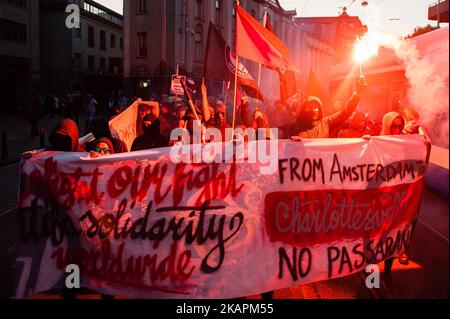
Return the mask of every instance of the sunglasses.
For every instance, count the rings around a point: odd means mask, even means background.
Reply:
[[[110,153],[111,151],[107,148],[98,148],[97,146],[94,150],[99,153],[101,153],[103,150],[103,153]]]

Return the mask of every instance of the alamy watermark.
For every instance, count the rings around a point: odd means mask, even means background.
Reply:
[[[224,130],[225,136],[218,128],[204,128],[198,121],[194,121],[191,130],[183,128],[174,129],[171,134],[170,141],[179,141],[171,148],[170,157],[173,163],[177,164],[182,163],[188,164],[213,163],[243,163],[258,164],[259,172],[264,175],[276,173],[278,168],[279,148],[278,133],[278,129],[274,128],[261,128],[256,130],[252,128],[248,128],[244,129],[240,128],[235,129],[227,128]]]
[[[380,287],[380,270],[378,266],[374,264],[369,264],[368,266],[367,264],[365,271],[368,275],[366,278],[365,282],[366,286],[369,290],[374,288],[379,289]]]
[[[80,8],[78,5],[74,4],[68,4],[65,11],[69,15],[66,17],[65,24],[68,29],[76,29],[80,28]]]
[[[70,264],[69,266],[68,264],[65,271],[67,275],[68,274],[65,281],[65,286],[69,289],[80,289],[80,269],[78,265],[74,264]]]

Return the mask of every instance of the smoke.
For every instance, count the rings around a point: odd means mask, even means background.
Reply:
[[[431,134],[433,145],[439,145],[448,147],[449,141],[449,110],[448,61],[448,37],[447,40],[447,52],[445,56],[436,54],[421,54],[412,40],[400,40],[393,48],[396,54],[403,62],[405,66],[405,73],[410,85],[407,94],[407,98],[411,106],[415,108],[421,115],[420,124]],[[443,63],[442,59],[447,59],[447,63]]]
[[[369,30],[363,38],[359,40],[356,46],[355,55],[356,60],[362,60],[360,57],[366,53],[366,58],[376,55],[380,47],[391,49],[402,62],[405,68],[405,74],[409,83],[408,90],[406,94],[407,101],[407,105],[412,107],[418,111],[421,117],[419,122],[431,136],[433,145],[437,145],[448,148],[449,142],[449,90],[448,53],[449,51],[448,32],[443,34],[441,38],[433,36],[426,45],[421,45],[421,50],[417,49],[416,38],[410,39],[401,39],[385,31]],[[405,101],[402,101],[405,107]]]

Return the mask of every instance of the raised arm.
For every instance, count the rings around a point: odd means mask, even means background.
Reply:
[[[325,118],[328,123],[331,131],[336,128],[346,121],[353,113],[356,109],[360,101],[362,94],[367,87],[367,83],[364,77],[361,77],[358,81],[355,92],[353,94],[349,102],[345,106],[344,108],[337,112]]]
[[[204,118],[204,122],[206,123],[210,120],[211,116],[210,110],[209,107],[207,91],[207,88],[204,82],[204,78],[202,81],[201,89],[202,99],[202,107]]]
[[[253,127],[251,120],[250,122],[249,113],[249,105],[247,96],[242,98],[241,109],[241,118],[244,125],[248,128]]]

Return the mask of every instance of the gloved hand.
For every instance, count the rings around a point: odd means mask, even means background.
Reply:
[[[292,136],[290,139],[295,142],[302,142],[303,140],[303,138],[299,136]]]

